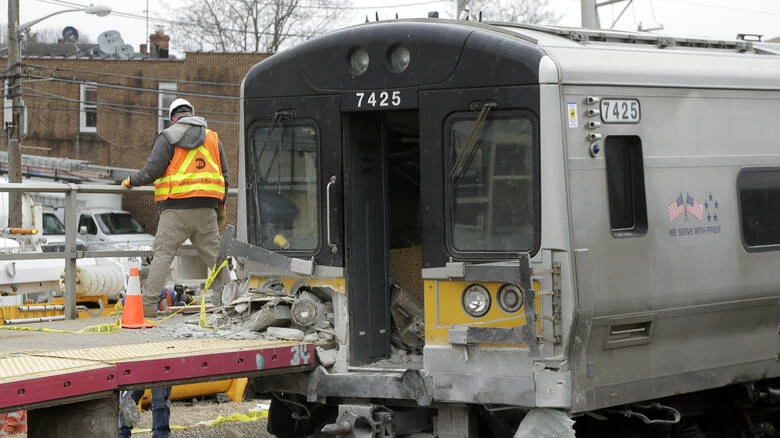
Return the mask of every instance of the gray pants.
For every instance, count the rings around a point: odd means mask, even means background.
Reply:
[[[148,316],[155,316],[161,292],[166,282],[174,256],[182,244],[189,238],[201,260],[208,268],[212,268],[216,260],[219,247],[219,235],[216,210],[209,208],[197,209],[168,209],[161,212],[153,247],[154,254],[147,278],[142,287],[144,314]]]

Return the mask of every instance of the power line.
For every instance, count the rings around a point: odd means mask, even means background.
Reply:
[[[763,10],[748,9],[746,8],[712,4],[712,3],[699,2],[688,0],[659,0],[666,3],[680,4],[684,4],[692,6],[703,7],[711,9],[721,9],[734,11],[741,12],[752,13],[764,15],[780,15],[780,11],[775,12]]]
[[[175,81],[170,78],[160,78],[112,73],[76,69],[61,67],[56,67],[34,64],[22,63],[21,67],[30,67],[42,69],[70,72],[89,74],[99,76],[104,76],[131,79],[137,79],[161,82],[170,82]],[[240,83],[228,83],[203,81],[181,80],[175,80],[177,83],[214,86],[240,86]]]
[[[29,74],[28,77],[36,79],[50,79],[55,82],[78,84],[83,84],[86,82],[93,82],[97,86],[107,88],[129,91],[133,91],[160,94],[168,94],[182,96],[196,97],[223,100],[233,100],[240,101],[240,96],[229,96],[209,94],[190,92],[169,90],[165,90],[128,86],[90,81],[70,79],[53,76],[41,76]]]
[[[385,4],[373,6],[329,6],[328,9],[335,10],[364,10],[387,9],[418,6],[422,6],[442,3],[444,0],[426,0],[410,3]],[[64,6],[77,7],[86,7],[86,5],[64,0],[38,0],[36,1]],[[285,7],[290,5],[283,2],[262,2],[258,1],[256,4],[266,6],[278,6]],[[312,9],[324,9],[324,6],[306,5],[296,5],[295,8]],[[134,17],[145,19],[145,16],[122,12],[111,12]],[[162,18],[154,18],[155,20],[166,21],[170,21]]]
[[[121,104],[103,101],[92,101],[88,104],[92,104],[98,107],[105,107],[110,110],[112,110],[126,114],[142,116],[152,116],[156,118],[160,118],[160,108],[156,107]],[[64,96],[59,94],[28,87],[22,87],[26,95],[33,99],[39,99],[57,101],[61,101],[80,104],[85,102],[80,99]],[[211,115],[235,115],[235,113],[214,112],[204,111],[198,111],[198,114]],[[236,124],[239,122],[232,122],[222,121],[222,123]],[[81,109],[73,110],[81,113]],[[136,111],[139,109],[149,111]],[[213,123],[210,119],[208,123]]]

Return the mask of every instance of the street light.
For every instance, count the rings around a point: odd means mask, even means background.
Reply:
[[[17,26],[17,34],[20,34],[34,25],[42,21],[55,15],[70,12],[83,12],[103,17],[108,15],[113,11],[110,7],[103,5],[91,5],[87,7],[74,8],[57,11],[42,17]]]
[[[20,39],[21,33],[38,23],[53,16],[69,12],[83,12],[103,17],[111,14],[111,8],[103,5],[92,5],[85,7],[60,10],[34,20],[19,25],[19,0],[9,0],[8,13],[8,52],[7,65],[8,93],[12,99],[12,111],[13,119],[11,123],[5,125],[8,136],[8,183],[21,183],[21,153],[20,149],[21,129],[20,125],[21,109],[23,105],[20,79],[21,75],[21,54]],[[9,192],[8,197],[9,227],[21,227],[22,215],[21,192]]]

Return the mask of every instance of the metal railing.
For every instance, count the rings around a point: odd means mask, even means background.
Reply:
[[[64,311],[65,319],[76,319],[77,315],[76,300],[76,276],[77,260],[83,258],[152,256],[154,251],[148,250],[77,250],[78,194],[123,194],[128,193],[128,189],[118,185],[45,183],[37,182],[26,182],[22,183],[0,183],[0,192],[65,193],[64,223],[66,228],[65,235],[65,250],[61,252],[55,252],[0,254],[0,261],[32,260],[45,259],[64,259],[65,263],[64,293],[65,297],[65,306]],[[153,187],[138,187],[133,189],[133,193],[153,193]]]

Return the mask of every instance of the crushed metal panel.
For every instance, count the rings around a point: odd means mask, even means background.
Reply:
[[[566,370],[558,370],[542,367],[534,370],[534,378],[536,393],[536,405],[539,407],[562,408],[569,408],[571,403],[571,374]]]

